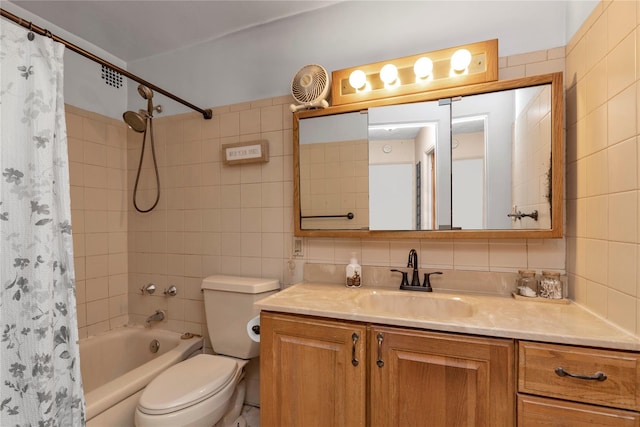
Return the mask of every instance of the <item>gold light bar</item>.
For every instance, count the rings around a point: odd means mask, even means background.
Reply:
[[[494,39],[455,47],[339,70],[332,72],[332,105],[349,104],[434,90],[498,80],[498,40]],[[463,61],[457,66],[458,59]]]

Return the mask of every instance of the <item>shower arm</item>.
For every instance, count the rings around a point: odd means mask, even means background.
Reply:
[[[211,119],[213,114],[211,109],[202,109],[151,83],[85,50],[77,46],[72,43],[53,34],[49,31],[11,13],[0,7],[1,16],[36,33],[50,38],[57,42],[64,44],[68,49],[117,72],[132,80],[144,85],[152,90],[165,96],[202,114],[205,119]]]

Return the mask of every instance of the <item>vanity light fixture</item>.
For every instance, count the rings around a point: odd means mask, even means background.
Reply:
[[[339,70],[332,72],[332,102],[334,106],[374,100],[466,85],[496,81],[498,77],[498,40],[494,39],[445,49]]]

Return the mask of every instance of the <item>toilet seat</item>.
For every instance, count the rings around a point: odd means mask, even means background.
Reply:
[[[175,365],[166,370],[149,383],[143,392],[138,403],[138,410],[144,414],[153,415],[160,415],[167,414],[187,408],[214,396],[237,378],[238,372],[241,368],[236,361],[227,357],[201,354]]]

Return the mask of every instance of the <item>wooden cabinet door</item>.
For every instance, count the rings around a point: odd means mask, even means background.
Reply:
[[[373,327],[369,333],[370,375],[370,417],[372,427],[426,427],[512,427],[515,423],[514,345],[512,340],[492,339],[382,327]]]
[[[518,427],[640,427],[640,414],[634,412],[566,401],[525,395],[518,395]]]
[[[266,427],[355,427],[364,426],[366,421],[366,327],[360,324],[314,319],[304,317],[261,312],[261,360],[260,364],[261,424]]]

